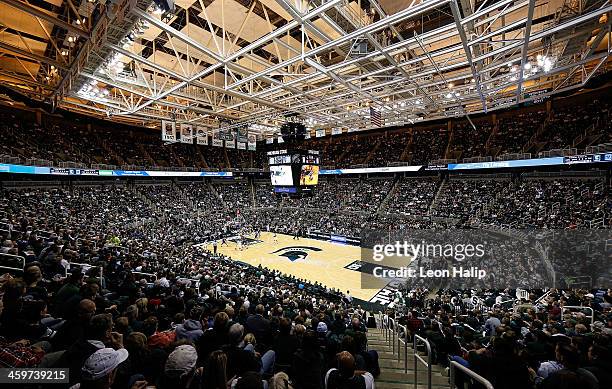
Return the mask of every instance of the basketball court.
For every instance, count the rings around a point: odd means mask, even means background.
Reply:
[[[360,271],[361,247],[327,241],[305,238],[295,239],[291,236],[281,234],[277,234],[274,240],[273,233],[263,232],[258,240],[249,235],[249,244],[244,244],[242,251],[235,241],[228,240],[227,246],[218,244],[218,252],[231,258],[255,266],[261,265],[268,268],[277,270],[313,282],[318,282],[330,288],[336,288],[344,292],[348,290],[353,297],[364,300],[369,301],[386,286],[387,282],[380,279],[375,279],[368,284],[373,285],[381,284],[375,289],[362,289],[361,284],[362,273]],[[212,251],[212,244],[207,248]]]

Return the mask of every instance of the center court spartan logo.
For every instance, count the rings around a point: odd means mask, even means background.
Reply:
[[[323,251],[319,248],[310,246],[289,246],[276,250],[271,254],[277,254],[281,256],[287,257],[291,262],[295,261],[299,259],[305,259],[308,255],[308,251]]]

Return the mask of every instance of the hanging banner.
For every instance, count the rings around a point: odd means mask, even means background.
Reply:
[[[235,134],[234,130],[225,130],[225,138],[224,136],[225,142],[225,147],[228,148],[236,148],[236,143]]]
[[[248,140],[248,127],[242,127],[237,129],[236,134],[237,138],[237,142],[246,143]]]
[[[208,133],[206,128],[201,126],[197,126],[196,129],[196,143],[199,145],[208,145]]]
[[[256,134],[252,133],[249,133],[248,136],[248,150],[253,151],[257,150],[256,149],[256,143],[257,139]]]
[[[325,135],[325,130],[323,129],[318,129],[320,130],[316,130],[316,137],[324,137]]]
[[[190,124],[186,124],[182,123],[184,124],[180,124],[180,142],[183,143],[192,144],[193,142],[193,126]]]
[[[237,142],[237,149],[246,150],[247,144],[243,142]]]
[[[266,138],[266,144],[273,144],[274,142],[274,138]]]
[[[331,135],[332,134],[333,135],[337,135],[342,134],[342,128],[334,128],[333,127]]]
[[[280,143],[284,143],[284,140],[282,136],[279,136],[277,139],[277,141],[280,145]]]
[[[217,129],[218,130],[213,130],[212,145],[218,147],[223,147],[223,141],[220,137],[221,135],[220,133],[221,131]]]
[[[303,139],[311,139],[311,136],[310,131],[307,131],[305,135],[305,138]]]
[[[176,141],[176,123],[172,121],[170,121],[162,120],[162,140],[165,141]]]

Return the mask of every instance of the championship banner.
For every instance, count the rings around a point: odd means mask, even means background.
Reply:
[[[246,143],[248,140],[248,128],[246,127],[240,127],[242,128],[238,128],[236,132],[237,142]]]
[[[180,127],[180,142],[183,143],[192,144],[193,142],[193,126],[190,124],[181,124]]]
[[[256,134],[251,133],[249,134],[248,135],[248,150],[253,151],[257,150],[256,149],[256,145],[257,139]]]
[[[323,129],[318,129],[320,130],[316,130],[316,137],[324,137],[325,135],[325,130]]]
[[[277,141],[280,145],[280,143],[284,143],[284,140],[282,136],[279,136],[277,139]]]
[[[218,147],[223,147],[223,140],[221,139],[221,135],[220,130],[216,129],[217,130],[213,130],[213,134],[212,145]]]
[[[234,131],[230,129],[225,131],[223,139],[225,140],[225,147],[228,148],[236,148],[236,142],[235,135]]]
[[[162,140],[165,141],[176,141],[176,123],[172,121],[170,121],[162,120]]]
[[[333,135],[337,135],[342,134],[342,128],[334,128],[333,127],[331,135],[332,134]]]
[[[311,139],[311,136],[310,131],[307,131],[305,134],[305,138],[303,139]]]
[[[208,133],[206,128],[201,126],[197,126],[196,129],[196,143],[199,145],[208,145]]]
[[[274,138],[266,138],[266,144],[273,144],[274,142]]]
[[[243,142],[237,142],[237,147],[235,148],[242,150],[246,150],[247,144]]]

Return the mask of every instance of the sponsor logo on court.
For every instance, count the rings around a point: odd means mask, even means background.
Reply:
[[[271,253],[288,258],[289,260],[293,262],[299,259],[305,259],[308,255],[309,252],[315,252],[322,251],[322,249],[316,247],[308,246],[289,246],[277,250]]]

